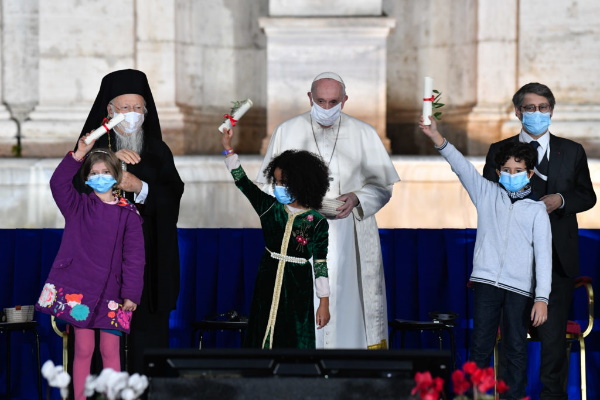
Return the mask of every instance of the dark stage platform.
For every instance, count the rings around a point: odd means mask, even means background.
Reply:
[[[149,351],[145,356],[146,373],[150,378],[149,399],[194,399],[200,397],[206,400],[221,399],[396,399],[408,398],[411,390],[415,385],[414,376],[416,372],[429,371],[449,382],[451,356],[449,351],[409,350],[295,350],[213,349],[201,350],[166,349]]]

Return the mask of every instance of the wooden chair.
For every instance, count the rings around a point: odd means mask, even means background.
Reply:
[[[575,289],[581,288],[585,288],[587,296],[587,306],[588,320],[586,328],[583,331],[580,324],[575,321],[568,321],[566,329],[566,336],[568,343],[566,351],[569,356],[572,342],[578,341],[580,353],[580,360],[581,392],[582,400],[587,400],[586,361],[585,338],[592,332],[594,321],[594,297],[591,277],[582,276],[575,280]],[[498,363],[498,344],[501,338],[499,330],[494,352],[494,368],[497,379]],[[528,340],[534,341],[539,339],[533,338],[528,332]]]

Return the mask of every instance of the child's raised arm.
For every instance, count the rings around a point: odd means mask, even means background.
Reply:
[[[83,159],[92,149],[96,141],[96,139],[93,140],[88,144],[85,143],[85,139],[91,134],[89,133],[80,138],[79,140],[78,140],[76,152],[75,150],[74,155],[77,159]]]
[[[431,125],[425,125],[423,116],[422,115],[419,122],[419,126],[422,132],[432,140],[433,144],[437,147],[441,147],[444,142],[444,138],[437,129],[437,125],[435,119],[430,116],[428,117],[431,121]]]
[[[491,190],[497,190],[495,184],[482,177],[476,169],[453,145],[446,141],[437,128],[437,124],[433,118],[429,117],[431,121],[431,125],[425,125],[422,116],[419,122],[419,127],[425,136],[429,137],[442,156],[446,159],[468,193],[473,203],[477,208],[479,200],[486,191]]]
[[[223,154],[227,155],[225,162],[235,181],[236,185],[248,199],[257,213],[261,216],[267,210],[271,207],[276,200],[271,196],[265,193],[252,182],[246,175],[236,154],[232,148],[231,143],[234,132],[232,127],[231,129],[224,128],[221,134],[222,144],[224,148]]]
[[[95,140],[86,145],[84,139],[90,135],[88,134],[81,137],[78,142],[77,150],[74,152],[69,152],[57,167],[50,180],[50,186],[53,197],[63,216],[67,217],[78,205],[79,194],[72,184],[73,177],[79,169],[86,155],[93,147]]]
[[[224,154],[226,151],[226,156],[228,157],[234,154],[231,144],[234,132],[233,127],[229,129],[225,128],[224,128],[222,133],[221,135],[223,148],[225,149]]]

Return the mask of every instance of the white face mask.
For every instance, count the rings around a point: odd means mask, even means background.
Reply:
[[[140,130],[142,125],[144,121],[144,114],[139,113],[135,112],[129,112],[124,114],[125,120],[120,123],[118,127],[123,133],[128,134],[136,133]]]
[[[124,134],[131,134],[139,132],[144,121],[144,114],[135,112],[131,111],[133,112],[123,113],[125,119],[117,125],[118,130]],[[112,105],[113,117],[118,114]]]
[[[337,121],[340,116],[342,107],[342,103],[340,102],[335,106],[329,109],[325,109],[319,106],[313,100],[313,104],[311,110],[311,114],[312,118],[316,120],[316,122],[323,126],[331,126]]]

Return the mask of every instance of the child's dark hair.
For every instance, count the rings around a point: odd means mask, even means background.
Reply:
[[[110,149],[104,148],[100,148],[90,151],[81,168],[81,177],[84,182],[87,180],[93,165],[99,162],[104,162],[111,175],[116,181],[115,186],[121,183],[123,173],[120,160],[117,157]]]
[[[527,170],[533,170],[535,166],[538,157],[536,149],[530,143],[517,142],[509,141],[501,146],[496,154],[494,159],[497,170],[501,170],[502,166],[512,157],[518,162],[523,161],[525,162]]]
[[[282,172],[282,178],[283,184],[287,187],[289,194],[297,200],[299,204],[317,210],[322,207],[322,201],[329,187],[329,170],[327,166],[320,157],[313,153],[302,150],[288,150],[273,158],[265,170],[264,175],[270,183],[275,183],[274,172],[276,168],[280,168]]]

